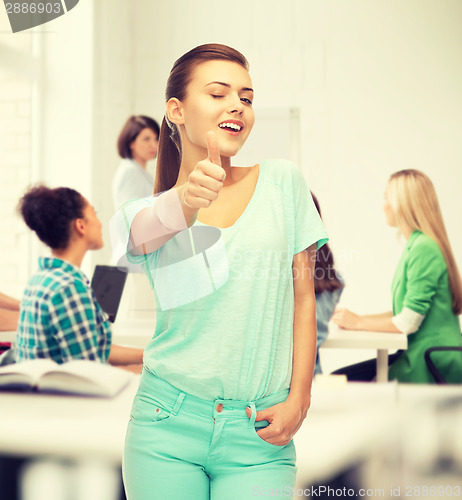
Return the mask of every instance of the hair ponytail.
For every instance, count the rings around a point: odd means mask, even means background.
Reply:
[[[237,63],[248,71],[249,67],[247,60],[240,52],[228,46],[220,44],[206,44],[194,48],[182,56],[175,62],[168,78],[165,95],[166,102],[173,98],[183,101],[186,96],[188,86],[192,78],[195,67],[201,63],[214,60],[223,60]],[[158,152],[154,190],[154,194],[169,190],[174,186],[178,178],[181,162],[181,138],[177,126],[169,121],[165,115],[162,122],[159,139]]]
[[[181,161],[181,144],[179,134],[176,125],[169,122],[168,118],[164,116],[161,126],[158,145],[158,150],[156,172],[154,187],[154,194],[160,193],[171,189],[175,184],[178,177]]]

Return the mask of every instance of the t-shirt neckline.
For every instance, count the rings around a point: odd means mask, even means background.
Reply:
[[[207,227],[215,227],[221,231],[230,230],[236,228],[240,224],[242,220],[246,218],[251,210],[253,205],[254,205],[261,189],[263,171],[262,167],[264,162],[259,162],[259,170],[257,180],[254,191],[251,198],[248,203],[244,210],[235,222],[231,226],[225,227],[212,226],[208,224],[201,222],[198,220],[195,221],[194,225],[199,225]]]

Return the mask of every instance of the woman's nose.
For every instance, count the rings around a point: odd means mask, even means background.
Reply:
[[[244,107],[242,102],[239,96],[236,96],[232,101],[229,108],[229,112],[232,113],[242,113]]]

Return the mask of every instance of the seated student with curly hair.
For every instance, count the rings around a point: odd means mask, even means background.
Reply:
[[[78,191],[63,187],[52,189],[42,186],[31,188],[20,200],[18,209],[29,228],[35,231],[40,240],[51,248],[52,257],[39,257],[39,269],[31,278],[22,298],[15,350],[16,362],[37,358],[50,358],[59,363],[63,363],[72,359],[86,359],[116,365],[140,373],[143,350],[111,345],[111,327],[108,319],[98,303],[88,280],[80,266],[87,251],[100,249],[103,245],[102,226],[92,205]]]

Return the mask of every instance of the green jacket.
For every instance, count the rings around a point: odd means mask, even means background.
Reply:
[[[434,380],[426,366],[424,355],[427,348],[435,346],[462,346],[462,340],[459,319],[452,311],[452,297],[449,286],[447,267],[442,253],[436,242],[421,232],[415,230],[408,240],[395,273],[392,284],[393,306],[393,315],[397,315],[405,307],[425,316],[420,328],[414,333],[408,335],[408,347],[391,366],[389,372],[389,379],[396,379],[401,382],[433,383]],[[431,354],[436,365],[448,382],[462,383],[462,352],[439,352]]]

